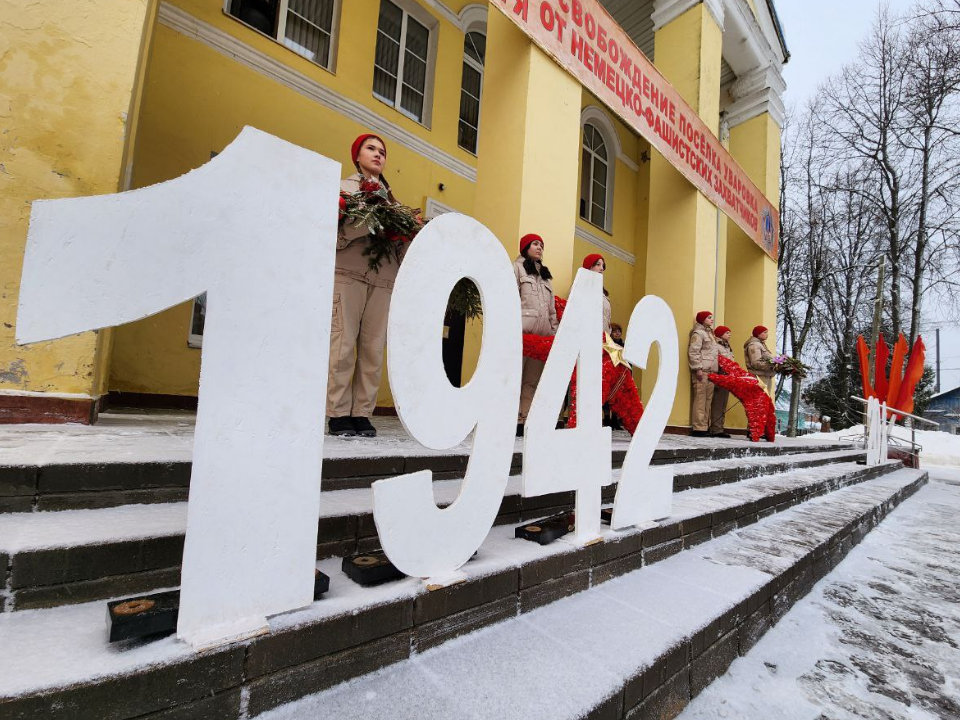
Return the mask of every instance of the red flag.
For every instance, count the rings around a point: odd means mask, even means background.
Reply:
[[[869,350],[862,335],[857,339],[857,352],[859,357],[863,391],[863,397],[867,399],[871,398],[874,394],[872,387],[870,386],[869,373]]]
[[[894,348],[889,378],[889,385],[887,394],[888,406],[892,406],[896,403],[902,383],[903,377],[903,368],[908,348],[907,341],[901,332]]]
[[[890,355],[889,347],[886,343],[882,334],[880,334],[875,350],[874,373],[874,385],[876,392],[876,397],[881,403],[887,400],[888,394],[888,380],[886,372],[886,364]]]
[[[899,391],[895,407],[908,413],[912,413],[914,406],[914,395],[916,387],[923,374],[925,357],[925,348],[922,337],[918,336],[910,355],[904,375],[903,382]]]

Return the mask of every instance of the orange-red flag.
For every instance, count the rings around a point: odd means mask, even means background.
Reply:
[[[859,358],[861,375],[862,379],[863,395],[864,399],[870,399],[874,394],[873,390],[870,384],[869,375],[869,350],[862,335],[859,335],[857,342],[857,351]]]
[[[916,387],[923,374],[925,357],[925,347],[921,336],[918,336],[910,355],[904,375],[903,382],[899,391],[895,407],[911,414],[914,407],[914,395]]]
[[[902,383],[903,377],[903,368],[907,353],[908,347],[907,340],[901,332],[894,347],[889,378],[889,383],[887,395],[888,406],[892,406],[896,403]]]
[[[882,334],[880,334],[874,353],[875,358],[874,363],[874,386],[877,398],[881,403],[887,400],[888,384],[888,380],[886,372],[886,365],[890,355],[889,348]]]

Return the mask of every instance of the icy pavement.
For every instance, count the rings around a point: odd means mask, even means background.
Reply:
[[[195,413],[166,411],[153,413],[103,413],[96,425],[0,425],[0,465],[26,465],[92,462],[168,462],[189,461],[192,455]],[[357,458],[372,457],[468,455],[473,447],[471,438],[454,447],[439,451],[426,448],[407,435],[397,417],[377,417],[372,420],[380,433],[376,439],[325,437],[324,458]],[[695,438],[675,435],[663,435],[657,449],[758,447],[743,437],[728,439]],[[812,442],[803,438],[793,439],[778,437],[777,444],[805,447],[825,444],[823,440]],[[631,438],[625,431],[614,431],[613,449],[627,450]],[[522,451],[522,439],[517,438],[515,452]]]
[[[931,470],[931,482],[877,527],[850,554],[743,657],[688,706],[681,720],[764,718],[800,720],[871,718],[894,720],[919,718],[960,719],[960,474],[960,468]]]

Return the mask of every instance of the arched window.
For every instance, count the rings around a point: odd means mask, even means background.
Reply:
[[[480,103],[482,87],[486,37],[483,33],[474,31],[465,33],[458,134],[458,146],[476,155],[477,150],[480,115]]]
[[[580,217],[603,229],[608,229],[609,210],[608,205],[608,190],[610,186],[610,168],[611,164],[610,150],[599,129],[593,123],[585,122],[583,127],[580,208]]]

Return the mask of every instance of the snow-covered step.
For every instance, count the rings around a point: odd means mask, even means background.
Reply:
[[[501,718],[621,717],[639,707],[640,716],[671,716],[745,650],[903,498],[925,481],[926,474],[891,465],[867,472],[870,477],[771,516],[682,553],[664,552],[664,525],[634,533],[607,533],[604,543],[586,548],[543,547],[511,539],[505,529],[495,527],[476,560],[467,565],[468,583],[428,593],[412,578],[365,590],[345,580],[329,561],[319,565],[333,576],[329,596],[302,611],[271,618],[271,635],[196,656],[173,638],[120,649],[106,646],[103,603],[0,614],[0,716],[7,718],[131,718],[175,708],[176,717],[253,717],[276,708],[267,718],[335,717],[339,718],[460,717],[464,708],[483,708],[482,716]],[[756,508],[765,479],[683,493],[706,497],[738,488]],[[559,579],[580,592],[545,605],[539,588]],[[801,480],[782,478],[776,493],[802,499]],[[390,665],[395,666],[342,687],[334,685]],[[497,621],[503,621],[450,643],[443,641]],[[830,482],[808,482],[811,492],[823,492]],[[281,704],[330,688],[289,708]],[[619,561],[637,555],[632,565]]]
[[[427,720],[458,716],[460,708],[483,708],[482,716],[502,718],[671,717],[726,669],[733,659],[746,650],[903,499],[914,493],[926,480],[925,472],[901,470],[891,475],[841,490],[699,548],[485,630],[346,685],[340,685],[262,715],[262,720],[290,720],[307,717],[334,717],[340,720],[409,717]],[[270,705],[278,693],[265,693],[254,683],[248,697],[248,711],[253,717]]]
[[[9,604],[14,609],[45,607],[139,593],[178,584],[186,517],[186,502],[81,510],[7,514],[0,526],[0,578],[8,587]],[[779,473],[830,468],[823,477],[842,475],[857,467],[852,463],[863,453],[849,450],[839,452],[802,454],[773,459],[745,458],[677,465],[675,488],[710,486],[768,474],[773,482]],[[318,534],[318,558],[339,557],[380,547],[372,514],[372,493],[368,488],[323,493]],[[518,477],[511,477],[495,524],[517,524],[573,507],[572,493],[522,499]],[[434,483],[436,499],[441,506],[453,502],[459,491],[460,481],[448,480]],[[698,539],[708,537],[714,525],[708,512],[698,522],[689,524]],[[727,525],[738,516],[734,509],[728,509],[715,527]],[[612,486],[604,490],[605,498],[611,502],[616,489]],[[677,507],[688,507],[690,499],[682,499]],[[803,475],[804,482],[815,476]]]
[[[128,504],[185,501],[189,485],[192,427],[185,429],[178,423],[165,432],[148,426],[116,431],[127,426],[107,423],[104,427],[41,429],[26,425],[21,429],[6,429],[0,436],[0,513],[109,507]],[[447,451],[430,451],[406,436],[396,419],[376,421],[384,428],[375,441],[326,437],[324,447],[323,490],[369,487],[377,479],[430,468],[437,480],[462,477],[469,458],[469,441]],[[654,464],[724,460],[730,458],[774,458],[786,455],[844,449],[850,446],[779,437],[776,443],[752,443],[743,438],[717,439],[664,435],[653,457]],[[621,431],[614,433],[612,461],[619,468],[630,444],[630,435]],[[514,471],[520,471],[522,442],[518,438],[513,458]]]

